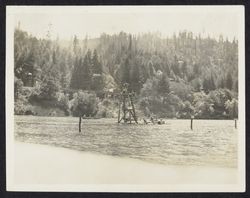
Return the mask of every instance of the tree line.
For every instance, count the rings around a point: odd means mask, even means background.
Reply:
[[[95,95],[98,100],[91,100],[99,104],[100,109],[106,109],[101,107],[103,101],[108,101],[102,97],[110,89],[119,91],[124,83],[128,83],[130,90],[136,93],[136,102],[139,110],[145,115],[154,115],[165,117],[173,117],[188,118],[191,114],[201,118],[228,118],[237,117],[238,93],[238,42],[235,38],[232,42],[220,36],[218,40],[208,37],[195,36],[192,32],[183,31],[170,37],[164,37],[159,33],[149,33],[133,35],[122,32],[111,35],[103,33],[99,38],[93,39],[86,38],[80,39],[75,36],[69,41],[57,39],[53,41],[49,38],[39,39],[19,29],[15,29],[14,38],[15,107],[17,114],[25,114],[25,107],[32,108],[34,101],[53,103],[62,108],[69,114],[74,115],[72,104],[77,104],[73,101],[77,96],[87,97],[86,93]],[[91,115],[98,114],[98,108]],[[114,106],[108,111],[116,111]],[[113,98],[111,103],[116,104]],[[32,87],[27,91],[27,86]]]

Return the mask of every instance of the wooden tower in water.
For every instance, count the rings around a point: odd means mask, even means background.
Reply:
[[[123,86],[122,93],[121,91],[119,106],[118,119],[118,123],[120,123],[123,119],[124,123],[130,123],[134,122],[138,124],[133,100],[134,94],[129,92],[128,89],[128,85],[126,82]]]

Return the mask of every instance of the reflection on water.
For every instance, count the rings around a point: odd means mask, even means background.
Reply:
[[[78,134],[78,118],[66,117],[45,117],[23,116],[15,116],[15,139],[19,141],[33,143],[52,145],[78,150],[98,153],[115,156],[135,158],[151,162],[176,165],[210,165],[228,167],[237,167],[237,130],[234,129],[234,122],[230,120],[194,120],[194,130],[190,131],[190,120],[167,120],[167,124],[163,125],[123,124],[117,124],[115,119],[107,119],[83,120],[82,125],[82,132]]]

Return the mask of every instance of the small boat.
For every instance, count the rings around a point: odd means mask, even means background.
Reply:
[[[164,124],[165,124],[165,121],[161,119],[157,121],[157,124],[161,124],[159,125]]]
[[[163,125],[161,124],[165,124],[165,121],[161,119],[153,119],[151,116],[150,121],[147,121],[147,120],[143,118],[144,124],[150,124],[148,123]]]

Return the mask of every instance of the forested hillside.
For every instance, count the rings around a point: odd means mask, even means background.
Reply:
[[[136,109],[140,116],[150,116],[155,115],[159,117],[178,118],[190,118],[191,114],[199,118],[234,118],[238,116],[238,40],[229,41],[221,36],[218,40],[208,37],[204,38],[191,32],[183,31],[166,38],[159,33],[144,33],[137,35],[133,35],[122,32],[112,35],[103,33],[100,38],[90,39],[86,36],[79,38],[75,36],[69,41],[57,39],[52,41],[49,36],[45,39],[38,39],[19,29],[15,29],[14,38],[14,53],[15,93],[15,114],[49,115],[71,115],[75,116],[82,115],[100,117],[115,117],[118,110],[118,101],[117,96],[124,82],[129,84],[130,91],[135,91]]]

